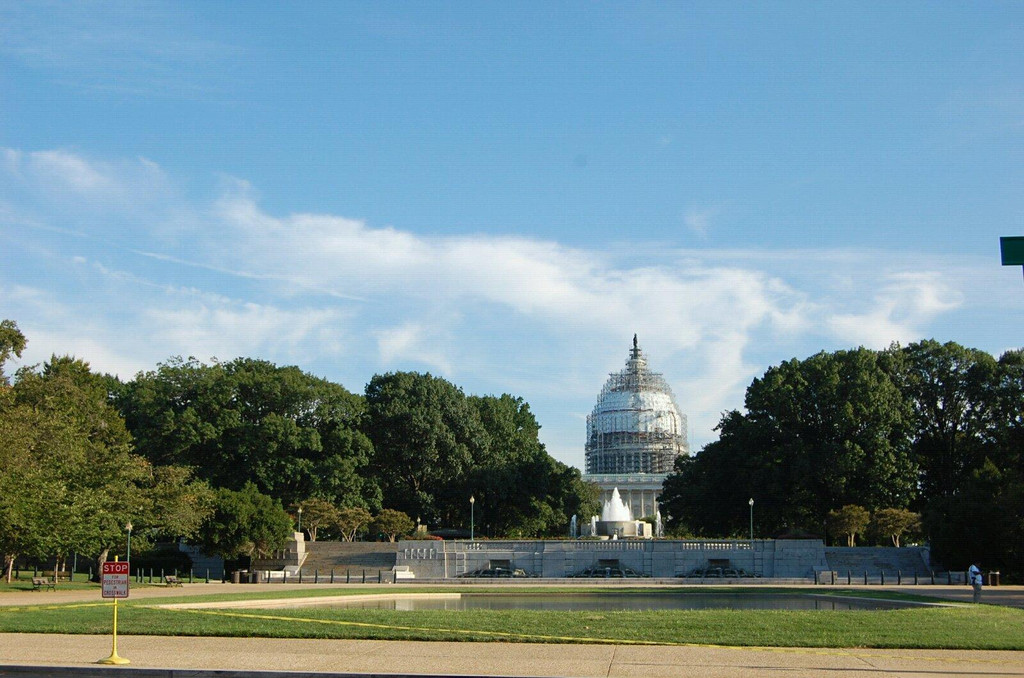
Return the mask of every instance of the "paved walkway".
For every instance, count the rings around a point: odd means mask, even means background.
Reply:
[[[532,676],[593,677],[602,676],[658,678],[664,676],[729,677],[896,676],[902,678],[948,676],[1024,676],[1024,652],[979,651],[826,649],[701,647],[638,647],[614,645],[578,645],[232,638],[120,636],[118,653],[131,661],[131,667],[170,668],[188,670],[283,671],[415,675]],[[32,634],[0,634],[0,676],[7,672],[3,666],[87,667],[111,653],[110,636],[79,636]],[[96,600],[97,591],[12,592],[0,595],[0,606]],[[985,591],[987,601],[1024,607],[1024,587],[1000,587]],[[917,592],[955,600],[970,599],[968,587],[917,587]],[[185,587],[184,593],[197,594],[240,590],[238,585],[197,584]],[[182,589],[145,588],[133,590],[132,598],[154,598],[182,594]],[[261,585],[245,585],[244,591],[261,590]],[[280,583],[263,589],[282,590]]]
[[[890,650],[691,647],[641,647],[606,645],[554,645],[346,640],[188,638],[174,637],[121,636],[118,645],[119,655],[130,660],[132,667],[250,671],[262,670],[413,675],[418,674],[491,676],[634,677],[752,677],[889,676],[1024,676],[1024,653],[987,651]],[[42,634],[0,634],[0,663],[9,665],[62,666],[88,666],[110,654],[111,642],[108,636],[54,636]]]

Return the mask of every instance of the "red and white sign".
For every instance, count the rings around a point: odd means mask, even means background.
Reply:
[[[129,574],[130,566],[129,562],[106,562],[102,563],[101,578],[102,598],[127,598],[129,595]]]

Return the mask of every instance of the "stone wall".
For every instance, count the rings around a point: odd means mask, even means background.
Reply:
[[[303,532],[293,532],[291,538],[285,544],[285,548],[274,553],[270,558],[252,559],[252,570],[257,571],[278,571],[285,570],[292,574],[297,573],[302,566],[306,558],[305,540]]]
[[[815,572],[827,567],[823,543],[818,540],[659,540],[471,541],[403,541],[399,543],[396,564],[410,569],[417,578],[456,578],[475,571],[496,567],[519,569],[544,578],[562,578],[589,569],[617,563],[618,568],[628,568],[651,577],[666,578],[683,576],[699,568],[727,567],[763,577],[782,578],[812,578]]]
[[[211,579],[221,579],[224,574],[224,560],[219,556],[211,556],[204,554],[198,546],[194,546],[179,542],[178,549],[188,555],[192,562],[192,570],[195,575],[205,577],[208,572]]]

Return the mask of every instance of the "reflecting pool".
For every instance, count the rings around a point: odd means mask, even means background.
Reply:
[[[402,598],[383,597],[335,604],[349,608],[378,609],[406,611],[423,610],[519,609],[555,611],[636,611],[659,610],[738,609],[827,610],[883,610],[916,607],[918,603],[795,593],[751,593],[613,594],[463,594],[459,597],[433,598],[428,597]]]

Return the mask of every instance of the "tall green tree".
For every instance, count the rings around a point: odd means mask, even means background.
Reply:
[[[925,496],[935,499],[952,497],[960,491],[974,469],[980,468],[993,444],[996,425],[998,368],[996,360],[990,354],[951,342],[941,344],[933,340],[926,340],[890,352],[893,376],[913,412],[911,438],[915,457],[921,469],[921,486]]]
[[[337,505],[375,507],[380,506],[380,490],[367,471],[373,448],[361,429],[365,410],[362,399],[336,384],[309,375],[294,367],[279,367],[265,361],[241,358],[227,363],[204,364],[192,359],[173,358],[154,371],[141,374],[118,388],[115,400],[140,448],[153,463],[193,466],[198,476],[216,486],[239,490],[250,482],[263,492],[290,504],[316,497]]]
[[[948,394],[950,413],[936,423],[922,423],[921,455],[928,458],[929,473],[924,480],[928,492],[921,504],[923,529],[931,544],[933,557],[950,568],[964,568],[979,559],[986,567],[1008,573],[1011,578],[1024,576],[1024,481],[1024,351],[1007,351],[994,364],[992,358],[957,346],[928,344],[927,360],[918,369],[919,381],[929,385],[927,392]],[[946,408],[931,401],[935,410]],[[943,361],[935,358],[934,353],[947,357]],[[917,399],[920,386],[911,394]],[[960,383],[946,384],[947,379]]]
[[[915,531],[920,528],[921,515],[906,509],[884,508],[876,511],[872,517],[872,523],[877,533],[889,537],[895,547],[899,548],[902,535],[909,531]]]
[[[125,523],[132,521],[141,545],[154,536],[178,537],[193,534],[209,510],[210,488],[191,479],[187,468],[155,467],[133,452],[132,440],[118,412],[109,404],[110,388],[117,380],[92,372],[86,361],[66,356],[54,356],[40,367],[26,367],[17,371],[13,387],[5,375],[0,383],[0,546],[9,572],[16,554],[53,560],[56,569],[63,569],[63,559],[71,553],[96,554],[100,564],[111,549],[119,549],[126,541]],[[11,320],[0,323],[0,367],[12,355],[20,355],[27,341]]]
[[[1024,454],[1024,348],[1005,352],[1000,356],[997,367],[995,395],[995,423],[994,434],[996,449],[992,454],[998,464],[1008,469],[1016,469],[1020,473],[1024,473],[1024,466],[1021,462]]]
[[[210,490],[204,483],[193,481],[187,468],[155,467],[133,452],[132,441],[118,412],[109,405],[110,378],[93,373],[83,360],[55,356],[41,367],[19,369],[14,386],[6,390],[0,406],[0,427],[5,443],[3,451],[5,473],[0,474],[0,513],[6,514],[8,527],[0,529],[5,552],[51,558],[59,570],[70,553],[95,554],[100,565],[111,550],[120,551],[126,542],[126,524],[131,520],[140,547],[156,536],[192,536],[209,511]]]
[[[1024,575],[1024,419],[1024,350],[1007,351],[997,360],[987,353],[955,344],[928,340],[875,352],[858,349],[791,361],[770,369],[747,389],[747,412],[726,412],[719,425],[720,437],[691,459],[681,459],[666,483],[662,499],[674,528],[719,536],[741,533],[748,496],[756,499],[756,525],[769,534],[787,526],[815,527],[816,515],[849,504],[861,504],[875,512],[908,509],[921,513],[922,531],[931,544],[933,558],[947,567],[964,567],[976,558],[1001,571]]]
[[[50,525],[47,549],[59,559],[72,552],[97,554],[98,564],[105,561],[109,550],[125,542],[125,523],[131,519],[146,515],[149,506],[144,487],[153,472],[150,465],[132,451],[131,439],[120,416],[108,403],[107,379],[90,371],[89,364],[76,358],[55,356],[39,370],[24,368],[18,372],[13,391],[16,404],[29,408],[40,415],[42,424],[53,433],[33,448],[33,462],[44,466],[56,492],[47,519]]]
[[[405,513],[391,509],[383,509],[374,519],[373,524],[376,530],[387,537],[389,542],[395,542],[398,537],[409,533],[414,529],[414,524],[411,518]]]
[[[494,536],[523,537],[559,536],[566,534],[572,514],[585,519],[599,510],[596,488],[582,482],[579,472],[553,459],[539,440],[540,426],[528,405],[522,398],[505,394],[501,396],[470,397],[470,402],[477,411],[487,435],[485,451],[476,462],[467,480],[467,490],[462,495],[474,495],[476,524],[482,528],[479,532]]]
[[[666,481],[662,498],[672,528],[684,525],[698,534],[741,534],[747,523],[749,498],[755,498],[758,524],[763,532],[774,533],[791,526],[821,532],[828,512],[851,502],[871,507],[905,507],[916,497],[917,468],[910,445],[910,412],[881,354],[865,349],[816,354],[805,360],[792,360],[770,368],[746,390],[746,413],[726,412],[719,425],[720,438],[691,459],[680,459],[674,475]]]
[[[0,322],[0,386],[5,386],[10,383],[4,372],[4,366],[11,356],[21,357],[23,351],[27,343],[26,338],[13,320],[5,319]]]
[[[397,372],[374,376],[366,388],[367,418],[367,433],[373,444],[375,455],[373,464],[383,491],[383,504],[412,516],[418,516],[431,525],[457,525],[468,509],[466,478],[475,461],[485,457],[488,441],[477,412],[470,404],[461,389],[443,379],[427,374]]]
[[[539,424],[524,399],[509,395],[468,397],[455,385],[431,375],[402,372],[374,377],[367,388],[368,429],[376,454],[375,468],[379,471],[387,505],[424,520],[428,525],[468,528],[473,518],[480,534],[529,537],[565,535],[572,515],[587,516],[597,509],[596,490],[581,481],[579,472],[552,459],[539,439]],[[471,509],[470,496],[476,500]]]
[[[828,515],[829,521],[834,530],[847,536],[847,546],[851,547],[855,545],[856,534],[861,534],[867,527],[870,521],[871,515],[868,510],[858,505],[849,504],[837,509],[830,511]]]
[[[317,498],[313,498],[298,503],[295,507],[296,513],[301,509],[302,523],[310,535],[310,540],[316,542],[320,528],[329,528],[334,526],[338,523],[339,515],[338,509],[328,501]]]
[[[354,541],[357,534],[371,522],[372,516],[369,511],[361,507],[347,507],[338,510],[337,519],[335,525],[341,534],[343,541]]]
[[[230,560],[242,557],[265,557],[283,547],[292,532],[292,520],[279,501],[259,492],[254,483],[248,482],[238,492],[222,487],[216,491],[214,510],[201,531],[201,546],[206,553],[218,555]]]
[[[10,582],[15,558],[27,552],[37,556],[42,550],[40,542],[43,534],[41,518],[45,501],[53,495],[53,488],[47,485],[42,469],[34,463],[33,454],[41,427],[40,416],[30,408],[17,405],[4,367],[12,355],[20,357],[27,343],[24,335],[13,320],[5,319],[0,322],[0,532],[0,554],[3,558],[3,576]]]
[[[148,513],[133,522],[140,525],[140,533],[154,541],[158,539],[174,539],[178,538],[193,539],[197,537],[203,524],[213,512],[215,494],[207,482],[196,478],[191,467],[168,465],[152,467],[152,473],[142,485],[149,507]]]
[[[38,557],[53,553],[51,538],[53,530],[49,523],[51,517],[57,515],[63,487],[49,470],[36,456],[36,450],[44,444],[50,446],[63,445],[70,436],[66,430],[53,427],[47,419],[29,407],[12,405],[9,400],[0,410],[0,487],[0,552],[3,556],[4,577],[10,583],[15,559],[19,556]]]

